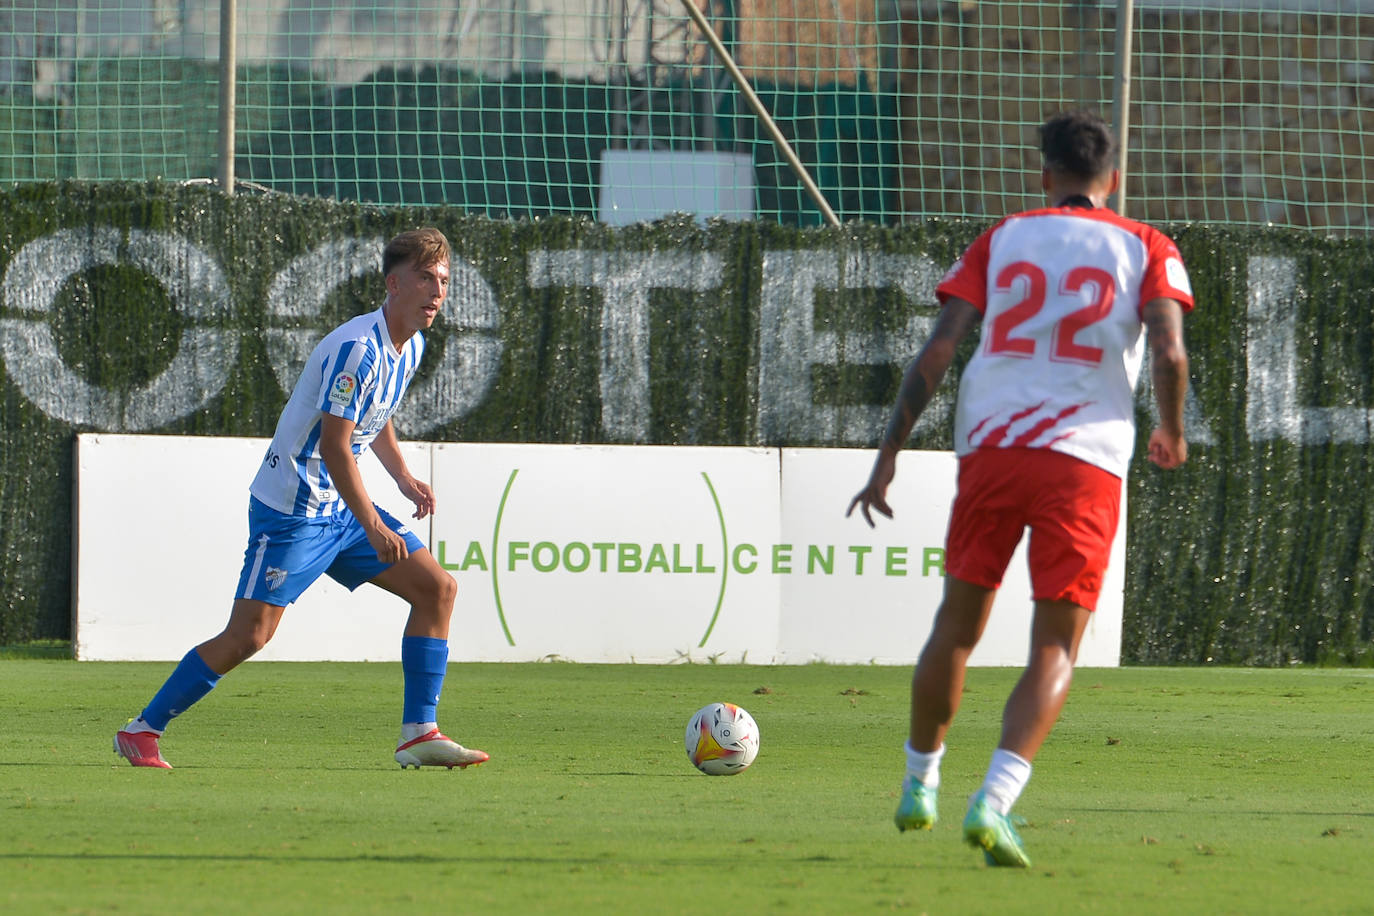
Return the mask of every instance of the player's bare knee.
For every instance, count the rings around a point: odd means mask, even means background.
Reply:
[[[271,631],[265,628],[254,628],[237,634],[232,644],[235,651],[240,661],[244,661],[254,656],[270,641]]]
[[[445,571],[441,571],[438,584],[438,601],[440,605],[451,610],[456,600],[458,589],[457,583],[453,576]]]
[[[225,674],[253,656],[266,645],[271,636],[271,631],[262,631],[239,627],[232,627],[226,629],[214,638],[196,648],[207,665],[219,674]]]
[[[414,583],[408,594],[403,595],[415,608],[438,619],[447,619],[451,614],[456,599],[457,584],[451,575],[439,569],[434,575],[422,577]]]

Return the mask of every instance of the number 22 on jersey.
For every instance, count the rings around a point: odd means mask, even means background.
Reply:
[[[1092,325],[1102,321],[1110,315],[1115,297],[1115,284],[1111,275],[1100,268],[1085,266],[1076,267],[1065,273],[1052,297],[1048,291],[1048,280],[1043,269],[1029,262],[1018,261],[1007,265],[996,276],[996,288],[1000,291],[1023,294],[1020,299],[992,319],[985,348],[989,355],[1028,359],[1035,355],[1037,338],[1017,335],[1018,328],[1042,312],[1049,304],[1051,308],[1082,303],[1085,291],[1090,298],[1088,303],[1065,314],[1054,323],[1049,344],[1049,359],[1096,367],[1103,359],[1103,349],[1079,341],[1079,335]]]

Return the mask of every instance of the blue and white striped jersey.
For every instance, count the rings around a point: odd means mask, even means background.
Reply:
[[[309,517],[332,515],[342,508],[342,498],[334,486],[318,449],[323,413],[354,421],[352,448],[355,459],[367,450],[396,410],[420,362],[424,346],[423,336],[417,331],[398,352],[391,343],[382,308],[350,320],[327,335],[313,350],[281,415],[268,451],[250,487],[251,494],[265,505],[285,514]]]

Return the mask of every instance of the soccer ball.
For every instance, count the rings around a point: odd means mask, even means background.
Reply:
[[[735,704],[718,702],[705,705],[690,718],[685,731],[685,747],[688,758],[702,772],[712,775],[731,775],[742,771],[751,765],[758,753],[760,742],[758,727],[749,713]]]

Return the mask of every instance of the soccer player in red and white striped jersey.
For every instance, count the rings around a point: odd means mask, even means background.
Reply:
[[[1041,125],[1042,181],[1049,206],[1004,218],[973,242],[936,288],[943,309],[931,337],[908,369],[868,482],[851,503],[872,526],[871,509],[891,518],[886,496],[900,450],[952,361],[958,343],[977,326],[979,345],[961,375],[954,434],[960,474],[946,542],[946,591],[913,676],[907,771],[895,820],[900,830],[933,826],[943,742],[959,705],[967,661],[989,620],[996,589],[1025,528],[1031,529],[1028,553],[1035,602],[1029,662],[1004,709],[1002,734],[982,787],[973,797],[963,825],[965,840],[983,849],[990,865],[1028,866],[1029,860],[1011,822],[1010,811],[1030,777],[1031,762],[1052,728],[1066,699],[1078,646],[1099,595],[1118,521],[1121,488],[1135,444],[1134,391],[1147,344],[1161,423],[1149,436],[1148,458],[1163,469],[1178,467],[1187,459],[1182,414],[1188,367],[1182,336],[1182,316],[1194,306],[1188,275],[1174,242],[1153,227],[1118,216],[1104,206],[1118,186],[1113,134],[1099,116],[1080,111],[1058,114]]]

